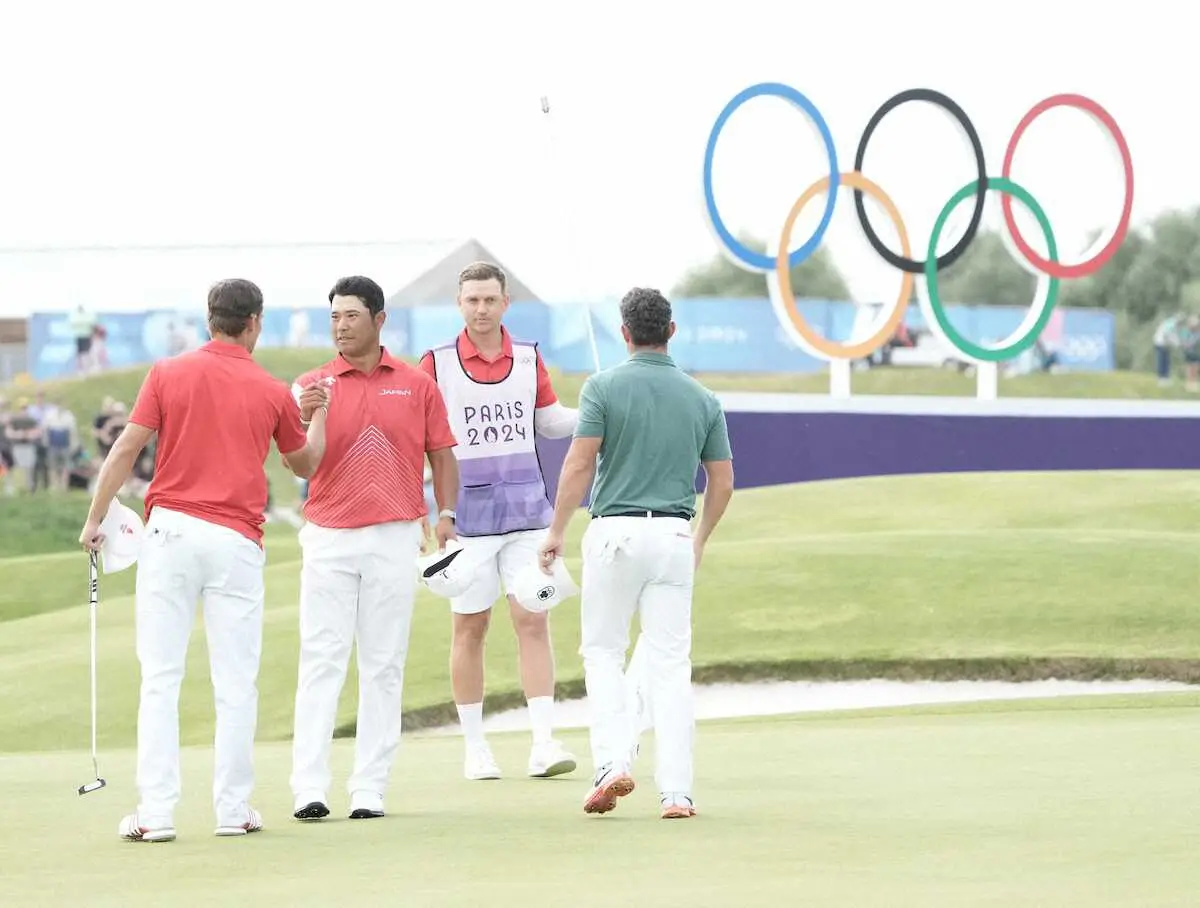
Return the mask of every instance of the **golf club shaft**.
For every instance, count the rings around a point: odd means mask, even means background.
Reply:
[[[97,621],[98,599],[98,554],[92,551],[89,558],[90,578],[89,588],[90,632],[90,672],[91,710],[91,755],[96,776],[99,777],[97,751]]]

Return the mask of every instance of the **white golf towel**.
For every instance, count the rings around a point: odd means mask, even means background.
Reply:
[[[144,525],[138,514],[115,498],[99,528],[104,537],[100,552],[102,569],[105,574],[122,571],[137,562],[144,533]]]

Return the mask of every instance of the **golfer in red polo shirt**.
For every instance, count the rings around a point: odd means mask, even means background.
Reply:
[[[439,549],[455,536],[453,514],[458,486],[455,441],[437,385],[421,371],[392,357],[381,345],[380,333],[386,318],[383,289],[368,277],[342,277],[330,293],[332,335],[339,353],[334,360],[298,379],[294,392],[315,381],[329,383],[330,399],[325,457],[312,478],[304,510],[307,522],[299,534],[303,558],[300,598],[300,652],[291,779],[296,819],[317,820],[329,815],[330,749],[340,692],[344,684],[352,645],[357,645],[359,688],[354,767],[347,784],[352,820],[384,816],[384,796],[401,732],[402,687],[416,586],[416,569],[428,511],[424,494],[424,461],[428,455],[439,509],[436,532]],[[302,418],[308,419],[313,406],[302,404]]]
[[[448,406],[462,478],[456,524],[464,551],[480,568],[469,590],[452,599],[451,681],[465,741],[464,775],[470,780],[497,779],[502,775],[483,734],[484,648],[492,607],[504,588],[518,641],[520,671],[531,723],[532,745],[527,767],[528,776],[544,778],[574,771],[577,760],[552,736],[555,674],[547,613],[528,611],[512,593],[522,569],[538,564],[538,549],[553,514],[535,444],[535,433],[553,438],[571,435],[579,413],[560,404],[535,344],[514,340],[500,322],[509,304],[505,273],[494,264],[477,261],[460,272],[458,304],[466,326],[454,340],[425,354],[419,366],[435,378]]]
[[[169,841],[175,838],[174,811],[180,796],[178,703],[197,600],[202,599],[216,712],[213,794],[218,836],[244,835],[262,829],[262,817],[248,803],[254,785],[253,746],[256,727],[264,600],[262,530],[267,493],[264,465],[273,439],[291,471],[304,478],[315,469],[323,454],[326,392],[320,385],[306,388],[300,405],[316,413],[306,434],[287,385],[275,379],[250,357],[262,330],[263,295],[253,282],[235,279],[217,282],[208,294],[208,325],[212,340],[197,350],[154,363],[144,381],[127,424],[103,464],[80,543],[97,552],[104,541],[98,528],[145,446],[157,434],[155,470],[145,501],[147,520],[136,575],[136,648],[142,676],[138,720],[137,782],[141,798],[136,812],[122,819],[118,834],[130,841]]]

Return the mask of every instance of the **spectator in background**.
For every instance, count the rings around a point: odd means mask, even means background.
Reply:
[[[50,490],[66,491],[69,487],[69,476],[73,462],[73,455],[79,445],[79,437],[77,421],[71,410],[56,403],[51,403],[46,406],[42,425],[46,450],[47,474],[47,485]]]
[[[307,346],[309,342],[309,334],[311,329],[309,317],[305,311],[297,309],[293,311],[289,321],[289,338],[288,342],[291,347],[301,348]]]
[[[1034,351],[1038,369],[1043,372],[1052,373],[1062,369],[1061,358],[1055,342],[1039,337],[1035,342]]]
[[[117,401],[110,397],[106,397],[102,403],[100,411],[93,421],[93,435],[100,461],[104,461],[127,421],[126,407],[123,402]]]
[[[1153,338],[1156,360],[1156,368],[1159,385],[1165,387],[1172,383],[1172,351],[1181,347],[1185,319],[1183,312],[1176,312],[1161,321],[1154,332]]]
[[[69,326],[76,345],[76,363],[77,371],[81,374],[85,374],[90,371],[91,361],[91,353],[96,323],[96,318],[81,303],[69,317]]]
[[[94,326],[92,337],[91,364],[93,372],[100,372],[106,370],[109,364],[107,352],[107,330],[102,324],[98,323]]]
[[[167,356],[172,357],[176,356],[188,350],[188,341],[186,335],[172,322],[168,323],[166,328],[167,334]]]
[[[13,455],[12,444],[8,437],[8,427],[11,414],[7,400],[0,397],[0,490],[6,496],[12,496],[15,492],[13,484],[13,470],[15,466],[15,459]]]
[[[34,439],[36,456],[33,474],[31,491],[36,491],[38,484],[45,488],[49,489],[48,452],[45,436],[44,425],[49,408],[44,391],[37,391],[35,397],[35,401],[26,408],[28,415],[35,421],[37,428]]]
[[[1182,347],[1185,366],[1185,387],[1188,392],[1195,392],[1200,390],[1200,316],[1194,315],[1189,315],[1180,330],[1180,346]]]
[[[26,490],[30,493],[36,492],[37,476],[38,449],[41,444],[42,429],[37,419],[31,414],[29,400],[20,399],[8,417],[5,431],[6,439],[11,450],[15,469],[24,473]]]
[[[157,440],[156,435],[145,447],[135,462],[128,480],[122,488],[120,494],[132,495],[138,498],[145,499],[150,483],[154,478]]]

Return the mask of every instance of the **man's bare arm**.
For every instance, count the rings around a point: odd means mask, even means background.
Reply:
[[[558,482],[553,520],[549,532],[554,535],[562,535],[573,516],[578,510],[595,474],[597,456],[603,440],[599,437],[574,437],[562,466]]]
[[[327,411],[323,407],[315,412],[306,432],[307,444],[299,450],[286,455],[281,455],[283,463],[293,474],[302,479],[309,479],[316,471],[324,455],[326,444],[325,430]]]
[[[696,537],[702,544],[706,543],[724,514],[734,492],[734,476],[732,460],[721,460],[702,463],[707,478],[700,521],[696,531]]]
[[[435,500],[439,510],[456,509],[460,478],[458,462],[451,446],[427,452],[431,469]]]

